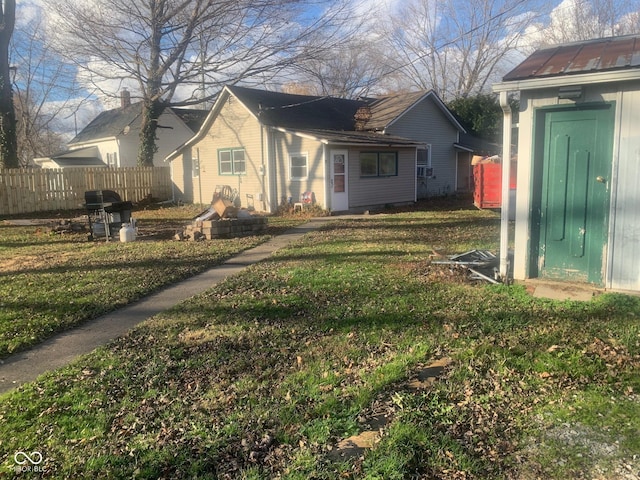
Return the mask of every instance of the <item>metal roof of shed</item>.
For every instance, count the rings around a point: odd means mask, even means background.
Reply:
[[[630,36],[613,37],[573,43],[564,44],[538,50],[502,78],[504,82],[518,81],[543,78],[632,69],[640,68],[640,35],[628,35]]]

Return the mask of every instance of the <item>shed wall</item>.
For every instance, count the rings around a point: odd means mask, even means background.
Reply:
[[[612,205],[612,223],[610,227],[611,236],[610,247],[610,261],[608,275],[609,281],[607,286],[613,289],[640,291],[640,208],[640,188],[640,128],[640,82],[620,94],[619,141],[619,153],[617,165],[617,172],[615,164],[612,179],[616,186],[613,192]]]
[[[617,85],[612,84],[584,86],[584,94],[579,103],[598,102],[615,102],[617,120],[614,135],[613,165],[610,180],[611,206],[609,218],[609,242],[605,247],[606,269],[605,287],[616,290],[640,291],[640,208],[640,191],[637,187],[640,183],[640,132],[637,127],[640,123],[640,82]],[[515,247],[513,271],[514,278],[521,281],[530,277],[531,228],[532,208],[531,194],[533,163],[532,153],[533,143],[533,127],[537,108],[574,102],[557,99],[557,88],[521,92],[519,123],[518,168],[517,174],[518,182],[516,210]]]

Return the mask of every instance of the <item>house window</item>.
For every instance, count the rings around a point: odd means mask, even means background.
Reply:
[[[417,178],[427,178],[433,176],[433,172],[431,160],[431,145],[429,144],[426,149],[421,149],[417,150]]]
[[[115,168],[118,166],[117,163],[117,153],[107,153],[107,166],[111,168]]]
[[[302,153],[300,154],[294,154],[290,155],[289,169],[290,173],[290,180],[306,180],[308,176],[308,157],[307,153]]]
[[[361,152],[360,157],[360,173],[361,177],[379,177],[398,176],[398,171],[397,152]]]
[[[246,174],[245,149],[224,149],[218,151],[219,161],[219,175],[235,175]]]

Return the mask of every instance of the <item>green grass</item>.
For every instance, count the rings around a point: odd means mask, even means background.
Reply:
[[[197,242],[180,242],[170,239],[173,233],[188,223],[203,207],[188,206],[135,212],[141,234],[139,242],[126,243],[98,241],[88,242],[86,233],[60,235],[50,233],[48,227],[38,226],[23,227],[0,222],[0,358],[40,342],[54,334],[139,299],[161,288],[198,273],[266,240],[272,235],[296,224],[300,220],[274,219],[267,234],[234,239]]]
[[[363,220],[332,220],[328,226],[206,292],[142,324],[132,332],[71,365],[0,397],[0,472],[12,472],[15,451],[41,451],[44,467],[51,478],[276,478],[293,479],[376,478],[617,478],[620,466],[638,467],[639,396],[640,337],[638,297],[605,294],[588,303],[547,301],[530,297],[522,286],[473,285],[427,261],[434,248],[452,253],[479,247],[496,248],[499,218],[491,212],[462,209],[377,215]],[[361,456],[341,460],[333,455],[338,441],[365,430],[365,421],[381,414],[388,418],[379,442]],[[432,387],[422,390],[408,389],[407,380],[431,360],[446,356],[454,361]]]

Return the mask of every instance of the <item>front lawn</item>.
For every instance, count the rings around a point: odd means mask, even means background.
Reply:
[[[40,342],[56,333],[123,306],[166,286],[193,275],[220,263],[234,255],[267,240],[274,234],[300,223],[300,219],[272,219],[269,231],[265,235],[231,239],[196,242],[181,242],[172,240],[172,234],[202,211],[202,207],[186,206],[134,212],[141,234],[138,241],[130,243],[87,241],[87,233],[63,234],[50,233],[51,228],[40,225],[22,226],[0,221],[0,358]]]
[[[331,220],[326,227],[210,290],[142,324],[126,336],[76,362],[0,398],[0,474],[16,472],[15,452],[41,453],[43,474],[51,478],[135,478],[434,479],[632,478],[639,472],[640,432],[640,299],[616,294],[601,295],[589,303],[549,301],[530,297],[523,286],[472,284],[448,268],[428,264],[433,250],[455,253],[474,248],[496,249],[499,221],[495,213],[464,209],[451,211],[408,212],[351,220]],[[375,422],[381,431],[372,448],[352,457],[341,456],[337,448],[343,439],[370,429]],[[451,359],[438,381],[412,389],[409,382],[435,359]]]

